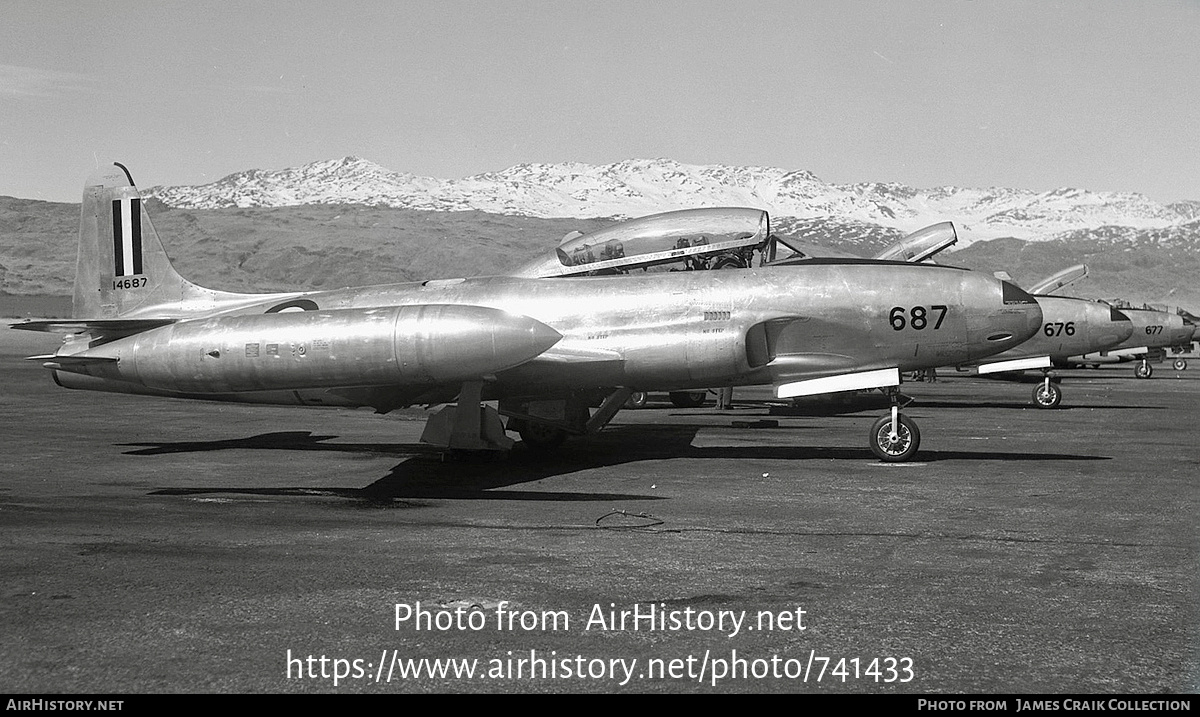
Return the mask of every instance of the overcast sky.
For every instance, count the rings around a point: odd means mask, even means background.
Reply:
[[[0,194],[77,203],[83,180],[97,163],[125,162],[140,185],[205,183],[248,168],[277,169],[354,154],[398,171],[452,179],[529,162],[609,163],[631,158],[664,157],[691,164],[759,165],[811,171],[826,182],[897,182],[919,187],[951,185],[1139,192],[1161,202],[1200,198],[1200,1],[814,1],[475,0],[288,2],[0,0]]]

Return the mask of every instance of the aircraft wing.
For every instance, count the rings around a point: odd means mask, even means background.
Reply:
[[[174,323],[179,319],[171,318],[151,318],[149,319],[103,319],[28,321],[14,324],[10,324],[10,328],[24,330],[64,334],[74,334],[88,332],[103,335],[119,334],[126,335],[144,331]]]
[[[78,370],[83,367],[95,365],[116,363],[118,359],[113,357],[58,355],[49,354],[27,357],[26,360],[43,361],[43,367],[58,370]]]

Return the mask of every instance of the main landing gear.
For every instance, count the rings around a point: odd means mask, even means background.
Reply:
[[[1051,382],[1051,376],[1049,371],[1043,371],[1044,375],[1044,380],[1034,388],[1033,395],[1033,401],[1036,406],[1040,408],[1055,408],[1060,404],[1062,397],[1062,392],[1060,388]]]
[[[1143,359],[1135,368],[1134,372],[1136,377],[1141,379],[1150,378],[1154,372],[1148,360]]]
[[[1186,360],[1181,358],[1174,359],[1173,366],[1174,370],[1179,371],[1183,371],[1187,369],[1188,364]]]
[[[534,451],[541,452],[548,451],[560,446],[565,442],[569,435],[566,431],[544,423],[532,421],[522,421],[510,424],[510,428],[515,428],[526,446]]]
[[[913,399],[901,395],[896,388],[886,391],[892,403],[890,415],[883,416],[874,423],[869,433],[869,444],[872,451],[882,462],[903,462],[912,458],[920,447],[920,432],[915,422],[910,418],[899,412],[901,401],[906,405]]]
[[[702,406],[707,403],[707,391],[685,391],[669,392],[669,398],[673,405],[680,408],[693,408]]]
[[[543,400],[501,399],[499,403],[499,413],[508,417],[507,429],[518,433],[528,449],[535,452],[545,452],[561,446],[571,435],[580,436],[594,434],[605,426],[622,407],[628,406],[630,401],[635,399],[636,393],[628,388],[618,388],[605,395],[594,412],[589,407],[596,405],[597,395],[579,393],[563,399]],[[641,393],[639,406],[645,404],[645,395]]]

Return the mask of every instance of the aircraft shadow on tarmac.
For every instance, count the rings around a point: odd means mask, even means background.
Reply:
[[[869,411],[887,411],[891,405],[885,397],[868,396],[838,401],[814,402],[798,402],[794,405],[784,405],[776,404],[763,406],[770,416],[817,417],[847,416]],[[913,396],[911,406],[917,408],[969,408],[1030,409],[1036,408],[1028,399],[1015,397],[1010,401],[981,401],[972,397],[965,397],[959,401],[948,397],[932,398]],[[1123,404],[1093,405],[1069,405],[1065,403],[1055,407],[1056,412],[1074,409],[1137,410],[1165,410],[1164,406],[1143,406]],[[723,415],[717,413],[690,415]]]
[[[396,443],[330,443],[336,436],[318,435],[302,431],[270,433],[239,439],[199,442],[121,444],[145,447],[126,454],[142,456],[235,449],[325,451],[407,456],[385,476],[363,488],[259,488],[203,486],[157,490],[155,495],[185,495],[215,493],[306,496],[333,495],[362,501],[374,505],[406,504],[420,508],[422,500],[437,499],[560,501],[665,500],[663,496],[651,495],[503,489],[582,471],[665,459],[874,460],[867,448],[763,445],[693,446],[701,426],[694,425],[614,426],[584,440],[575,440],[554,452],[538,453],[519,443],[508,456],[480,458],[445,458],[439,449],[422,444]],[[952,460],[1055,461],[1095,461],[1112,460],[1106,456],[1017,452],[925,450],[918,455],[921,462]],[[755,429],[704,426],[709,435],[719,438],[723,431],[741,440]],[[776,436],[793,430],[786,427],[765,429]]]
[[[307,450],[400,455],[410,455],[416,453],[437,453],[437,448],[423,444],[371,443],[326,443],[330,440],[337,439],[337,435],[318,435],[308,431],[287,431],[261,434],[245,438],[210,441],[154,442],[125,443],[119,445],[128,447],[145,446],[137,450],[126,451],[126,455],[153,455],[202,452],[238,449]]]
[[[1034,410],[1046,410],[1038,409],[1029,400],[1008,402],[980,401],[969,399],[959,401],[949,400],[932,400],[917,398],[911,405],[915,408],[988,408]],[[1164,406],[1145,406],[1112,404],[1108,405],[1068,405],[1064,402],[1052,410],[1056,412],[1078,409],[1129,410],[1165,410]]]

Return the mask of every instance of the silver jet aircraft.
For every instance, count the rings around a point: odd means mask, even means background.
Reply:
[[[1168,347],[1172,354],[1183,354],[1196,350],[1193,341],[1196,337],[1196,327],[1200,325],[1200,317],[1195,316],[1182,307],[1156,304],[1147,304],[1149,308],[1180,316],[1185,327],[1189,326],[1193,328],[1190,336],[1185,337],[1183,332],[1178,333],[1177,342]],[[1188,363],[1184,357],[1176,356],[1171,365],[1177,371],[1183,371],[1187,369]]]
[[[680,271],[737,269],[755,266],[782,266],[815,258],[862,259],[847,252],[777,236],[771,232],[769,214],[763,210],[741,207],[710,207],[669,211],[626,221],[586,233],[575,231],[565,236],[557,248],[517,269],[513,275],[534,278],[595,276],[652,271]],[[873,257],[880,260],[915,262],[927,259],[958,241],[951,222],[943,222],[912,233]],[[670,401],[678,408],[701,407],[707,400],[707,391],[669,391]],[[640,389],[632,394],[626,406],[636,408],[646,405],[648,394]],[[731,399],[732,387],[717,389],[724,404]]]
[[[1033,390],[1033,403],[1040,408],[1055,408],[1061,403],[1062,389],[1051,381],[1051,367],[1064,365],[1070,356],[1103,350],[1118,345],[1133,335],[1134,327],[1129,317],[1122,312],[1106,304],[1090,300],[1049,295],[1054,291],[1087,274],[1086,265],[1076,265],[1040,282],[1029,292],[1035,295],[1043,311],[1043,326],[1031,339],[1020,345],[972,364],[981,375],[1040,368],[1044,380]]]
[[[1133,371],[1138,378],[1148,378],[1154,373],[1150,361],[1162,361],[1169,348],[1190,345],[1195,335],[1196,325],[1186,317],[1179,314],[1154,309],[1148,306],[1134,307],[1116,301],[1115,306],[1133,322],[1132,336],[1122,342],[1105,350],[1072,355],[1065,363],[1069,365],[1098,365],[1102,363],[1113,363],[1135,361],[1139,362]],[[1181,368],[1187,368],[1184,362]]]
[[[311,292],[240,294],[201,288],[175,273],[126,170],[120,164],[94,172],[84,187],[72,320],[18,323],[17,328],[64,333],[64,343],[55,354],[38,357],[63,387],[169,397],[312,406],[368,406],[382,412],[409,405],[451,403],[429,418],[422,440],[450,451],[510,448],[500,416],[531,446],[548,445],[602,428],[638,387],[684,390],[716,385],[774,385],[779,396],[870,388],[896,388],[901,371],[967,362],[1020,345],[1042,327],[1042,311],[1034,298],[1011,283],[957,268],[861,260],[815,260],[793,266],[747,268],[718,272],[665,272],[571,280],[504,276],[443,280]],[[884,460],[907,460],[918,450],[919,430],[894,402],[890,414],[879,419],[869,433],[871,449]],[[498,400],[498,410],[481,402]]]

